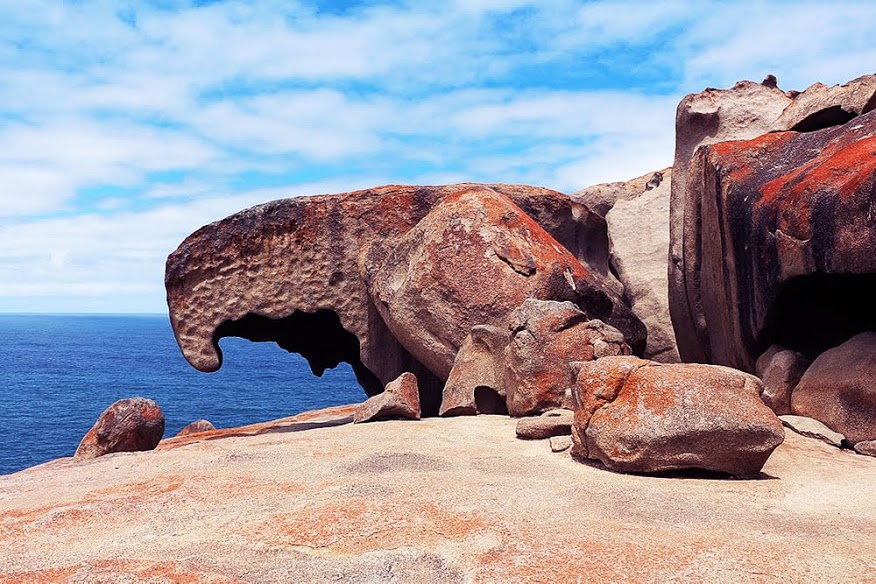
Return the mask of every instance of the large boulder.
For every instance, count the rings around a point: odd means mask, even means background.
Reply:
[[[647,330],[647,342],[644,357],[661,362],[678,362],[679,358],[669,311],[668,295],[667,259],[669,247],[669,209],[672,173],[670,168],[655,174],[645,187],[634,196],[619,198],[606,214],[610,247],[610,261],[624,288],[624,298],[633,312],[644,324]],[[631,187],[637,186],[640,180],[632,181]]]
[[[696,201],[694,214],[685,216],[685,239],[684,285],[675,291],[688,294],[684,307],[689,321],[697,324],[697,334],[682,344],[683,328],[676,327],[683,356],[754,372],[756,359],[770,344],[779,344],[812,360],[829,347],[836,346],[860,331],[876,329],[876,310],[871,299],[876,287],[876,207],[872,201],[876,180],[876,111],[856,118],[855,123],[807,133],[788,132],[767,134],[752,140],[721,143],[700,148],[692,160],[687,202]],[[685,354],[682,346],[698,348]]]
[[[287,199],[259,205],[204,227],[189,236],[167,259],[165,281],[170,317],[176,338],[186,359],[200,371],[216,371],[223,361],[218,342],[224,336],[238,336],[257,341],[274,341],[286,350],[303,354],[316,376],[344,361],[349,362],[368,396],[381,392],[385,384],[406,370],[417,374],[426,410],[439,404],[441,382],[409,354],[388,330],[367,291],[366,272],[378,265],[400,239],[447,196],[473,190],[503,194],[554,237],[557,242],[604,279],[610,279],[607,255],[608,246],[604,219],[563,194],[543,188],[509,185],[453,185],[441,187],[392,186],[341,194]]]
[[[507,414],[506,397],[504,386],[504,359],[505,349],[510,339],[510,335],[508,329],[485,325],[476,325],[463,341],[442,392],[442,402],[438,415],[447,416],[485,414]]]
[[[795,131],[806,132],[843,124],[858,116],[868,112],[876,108],[876,75],[865,75],[842,85],[826,86],[821,83],[816,83],[794,97],[792,101],[772,125],[771,131]]]
[[[409,353],[440,379],[447,379],[463,341],[475,325],[503,326],[512,312],[528,298],[574,302],[590,318],[601,319],[621,330],[631,346],[641,352],[645,343],[645,327],[606,285],[603,278],[583,265],[508,197],[491,189],[470,186],[447,196],[394,245],[393,250],[368,273],[372,301],[393,335]]]
[[[863,332],[844,343],[821,354],[806,371],[792,395],[791,408],[795,415],[813,418],[825,424],[831,429],[844,435],[851,444],[876,439],[876,332]]]
[[[411,372],[406,372],[394,380],[387,384],[383,393],[369,398],[357,407],[353,415],[353,423],[367,422],[389,418],[420,419],[421,411],[417,379]]]
[[[86,460],[117,452],[129,452],[153,450],[161,440],[165,427],[165,420],[162,410],[153,400],[140,397],[118,400],[103,411],[92,428],[88,431],[81,441],[74,456],[74,460]]]
[[[693,468],[744,476],[757,475],[771,453],[785,438],[777,416],[760,401],[760,382],[756,377],[726,367],[692,364],[661,364],[632,357],[607,357],[596,361],[575,363],[576,383],[574,388],[575,418],[572,434],[575,456],[599,460],[608,468],[616,471],[648,473]]]
[[[751,139],[770,131],[773,123],[791,102],[791,98],[776,87],[742,80],[729,90],[708,88],[702,92],[686,96],[679,104],[676,115],[676,140],[670,203],[669,305],[679,353],[682,360],[690,362],[710,362],[705,349],[706,326],[701,315],[702,300],[699,280],[690,276],[699,272],[701,259],[697,251],[700,245],[714,239],[715,233],[702,226],[700,220],[700,208],[704,198],[697,192],[689,192],[688,181],[697,178],[696,172],[690,170],[692,157],[701,146],[730,140]]]
[[[570,362],[598,359],[607,356],[630,355],[632,351],[619,331],[597,319],[589,320],[587,315],[570,302],[543,301],[528,298],[512,315],[510,320],[511,338],[506,349],[504,387],[508,411],[511,416],[525,416],[553,409],[572,406],[571,390],[574,383]]]

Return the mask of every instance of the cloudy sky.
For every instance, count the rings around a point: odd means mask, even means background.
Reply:
[[[674,107],[684,94],[775,73],[782,89],[803,89],[817,80],[833,85],[876,70],[876,2],[590,2],[566,0],[325,1],[183,2],[0,0],[0,312],[164,312],[163,265],[167,256],[190,231],[250,205],[282,197],[343,191],[389,183],[439,184],[464,181],[528,183],[570,192],[594,183],[630,178],[672,163]]]

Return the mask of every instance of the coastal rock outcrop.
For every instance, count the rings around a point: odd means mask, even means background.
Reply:
[[[417,379],[412,373],[406,372],[386,385],[384,392],[378,395],[370,397],[355,410],[353,416],[353,422],[358,423],[390,418],[420,419],[421,411]]]
[[[876,439],[876,332],[868,331],[857,335],[848,341],[821,354],[806,371],[792,395],[791,408],[795,415],[813,418],[825,424],[831,429],[844,435],[851,444]]]
[[[214,425],[209,421],[205,419],[199,419],[187,425],[174,436],[186,436],[197,433],[212,431],[216,429]]]
[[[553,409],[572,406],[571,389],[575,382],[569,362],[597,359],[607,356],[630,355],[632,351],[619,331],[597,319],[589,320],[587,315],[570,302],[562,302],[527,299],[512,315],[510,321],[511,338],[506,350],[504,383],[508,410],[511,416],[525,416]]]
[[[751,375],[724,367],[693,364],[661,364],[632,357],[608,357],[595,361],[575,363],[576,382],[573,392],[575,400],[575,418],[572,433],[574,443],[573,454],[580,457],[599,460],[608,468],[616,471],[649,473],[693,468],[744,476],[757,475],[773,450],[783,442],[784,435],[780,421],[760,400],[760,380]]]
[[[447,379],[463,341],[475,325],[503,326],[511,312],[527,299],[571,301],[580,306],[589,318],[602,319],[622,330],[630,345],[642,351],[645,341],[645,328],[619,297],[613,294],[598,275],[590,271],[506,196],[491,190],[473,187],[447,196],[395,245],[394,249],[369,276],[371,298],[390,330],[403,347],[440,379]]]
[[[157,403],[152,400],[140,397],[118,400],[102,412],[94,425],[83,438],[78,447],[74,456],[74,460],[86,460],[117,452],[129,452],[153,450],[161,440],[165,427],[164,415]]]
[[[463,341],[443,389],[441,406],[438,415],[445,416],[487,414],[507,414],[506,397],[504,386],[504,353],[510,338],[508,329],[485,325],[476,325]]]
[[[222,355],[217,341],[226,336],[237,336],[256,341],[274,341],[284,349],[304,355],[316,376],[344,361],[350,363],[367,395],[377,395],[385,384],[407,370],[417,374],[425,411],[438,410],[441,382],[394,338],[369,296],[365,275],[379,267],[400,239],[446,197],[463,192],[479,191],[509,197],[519,209],[551,234],[559,244],[606,282],[613,280],[608,267],[605,219],[563,194],[543,188],[509,185],[453,185],[441,187],[390,186],[356,192],[281,200],[253,207],[193,232],[167,259],[165,281],[170,317],[176,338],[186,359],[197,369],[211,372],[221,367]]]

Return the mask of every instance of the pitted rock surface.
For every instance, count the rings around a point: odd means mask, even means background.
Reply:
[[[165,427],[165,419],[160,407],[152,400],[140,397],[118,400],[102,412],[94,425],[81,440],[74,456],[75,460],[87,460],[113,453],[122,452],[147,451],[156,448],[163,435]]]
[[[510,334],[507,329],[486,325],[474,326],[469,335],[465,338],[455,359],[447,381],[443,389],[441,407],[439,412],[440,416],[473,415],[480,413],[496,414],[506,413],[504,381],[504,359],[505,349],[510,339]],[[479,395],[488,396],[496,395],[490,401]]]

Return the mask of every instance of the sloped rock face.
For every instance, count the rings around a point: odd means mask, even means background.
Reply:
[[[623,332],[629,343],[641,352],[645,341],[645,328],[596,273],[591,272],[507,197],[490,189],[471,187],[447,196],[394,246],[393,250],[369,276],[371,298],[395,338],[439,379],[447,379],[463,341],[475,325],[501,326],[508,322],[509,314],[528,298],[574,302],[591,318],[603,319]]]
[[[107,408],[99,417],[95,424],[82,439],[74,456],[75,460],[86,460],[117,452],[129,452],[153,450],[161,440],[165,427],[165,419],[160,407],[152,400],[140,397],[118,400]]]
[[[876,172],[876,111],[856,118],[854,123],[809,133],[773,133],[748,141],[727,142],[702,148],[693,158],[687,200],[696,202],[696,213],[685,218],[684,280],[688,285],[685,307],[690,322],[697,322],[697,335],[687,338],[688,346],[697,345],[696,350],[682,357],[700,356],[706,361],[754,372],[755,358],[773,342],[799,352],[810,359],[861,331],[876,329],[876,311],[871,300],[876,275],[876,207],[873,202]],[[683,332],[676,326],[681,350]],[[695,282],[697,293],[692,297],[690,284]]]
[[[387,384],[384,392],[376,396],[372,396],[356,409],[353,416],[353,423],[359,423],[388,418],[403,418],[416,420],[420,419],[421,412],[417,379],[412,373],[406,372],[391,382]]]
[[[760,400],[760,382],[756,377],[724,367],[692,364],[660,364],[630,357],[608,357],[597,361],[576,363],[575,418],[572,435],[575,456],[599,460],[608,468],[616,471],[648,473],[693,468],[744,476],[755,475],[760,471],[772,451],[782,443],[784,435],[780,421]]]
[[[825,424],[831,429],[844,435],[851,444],[876,439],[876,332],[866,332],[857,335],[845,343],[821,354],[806,371],[792,395],[791,408],[795,415],[813,418]]]
[[[440,416],[473,415],[480,413],[493,414],[507,413],[506,396],[504,386],[504,353],[510,339],[510,335],[508,329],[485,325],[474,326],[469,335],[465,338],[453,364],[442,394],[442,402],[439,412]]]
[[[572,303],[527,299],[512,315],[510,320],[511,338],[506,350],[504,375],[506,398],[509,414],[513,416],[525,416],[557,408],[572,408],[571,390],[575,380],[569,362],[597,359],[608,356],[630,355],[632,351],[618,330],[598,320],[588,320],[587,316]]]
[[[731,140],[751,139],[770,131],[774,121],[792,101],[783,91],[757,83],[742,81],[729,90],[710,89],[686,96],[679,104],[676,115],[676,139],[670,209],[669,304],[680,357],[685,362],[710,362],[704,341],[706,330],[701,313],[703,300],[699,280],[691,275],[700,272],[700,256],[697,252],[702,243],[714,235],[700,225],[700,208],[704,198],[689,189],[688,182],[698,176],[690,170],[692,157],[700,146]]]
[[[876,75],[868,75],[860,77],[846,84],[827,87],[820,83],[816,83],[794,98],[770,128],[774,131],[794,131],[805,132],[843,124],[857,116],[867,113],[876,107]]]
[[[454,185],[442,187],[389,186],[343,194],[281,200],[253,207],[193,232],[167,259],[165,282],[170,316],[176,338],[186,359],[197,369],[212,372],[221,366],[222,356],[217,343],[223,336],[238,336],[257,341],[274,341],[286,350],[303,354],[316,376],[343,361],[350,362],[368,396],[381,392],[383,385],[406,370],[417,374],[424,397],[423,407],[437,409],[441,382],[405,350],[390,333],[368,295],[365,272],[379,266],[396,242],[447,196],[474,188],[504,194],[595,272],[608,276],[606,227],[603,219],[561,193],[534,187],[503,185]]]

